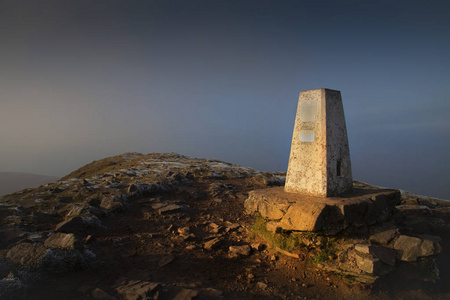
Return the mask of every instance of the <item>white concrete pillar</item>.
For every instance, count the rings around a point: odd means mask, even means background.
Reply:
[[[292,141],[285,188],[286,192],[329,197],[352,191],[352,173],[345,119],[340,91],[325,89],[303,91],[300,93]]]

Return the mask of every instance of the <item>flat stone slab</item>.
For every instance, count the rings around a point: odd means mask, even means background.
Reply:
[[[290,230],[320,232],[331,234],[335,234],[351,226],[358,228],[362,226],[369,226],[378,223],[382,223],[390,219],[395,210],[395,206],[399,204],[401,195],[398,190],[384,189],[354,189],[353,193],[337,197],[317,197],[292,193],[286,193],[283,187],[276,187],[272,188],[250,191],[249,196],[244,202],[245,209],[248,214],[259,213],[265,218],[278,221],[279,227],[285,230]]]

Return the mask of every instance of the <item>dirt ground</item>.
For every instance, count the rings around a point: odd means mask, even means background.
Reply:
[[[443,250],[437,261],[441,278],[435,283],[423,281],[409,271],[407,266],[399,268],[372,286],[348,281],[340,276],[319,270],[311,258],[312,253],[304,253],[297,258],[282,255],[266,246],[260,251],[253,250],[250,255],[234,258],[229,257],[229,246],[262,243],[250,230],[255,218],[244,213],[243,204],[248,191],[263,187],[262,183],[256,183],[248,179],[237,178],[220,180],[204,180],[183,185],[174,191],[131,200],[123,213],[101,219],[107,229],[96,232],[86,246],[95,254],[99,262],[94,267],[61,275],[53,275],[39,281],[22,296],[27,299],[94,299],[91,292],[98,287],[112,297],[120,298],[115,289],[123,280],[144,280],[161,283],[158,299],[173,299],[183,288],[198,291],[197,299],[450,299],[450,238],[443,238],[442,244]],[[161,214],[153,207],[160,202],[180,205],[180,209]],[[205,249],[205,243],[217,237],[221,242],[215,249]],[[450,222],[449,214],[443,212],[441,217]],[[441,237],[449,232],[440,232]],[[211,191],[219,185],[215,192]]]

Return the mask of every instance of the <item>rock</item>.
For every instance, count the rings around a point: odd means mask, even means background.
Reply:
[[[168,205],[163,207],[159,209],[159,214],[161,214],[173,212],[178,210],[182,207],[176,204],[170,204]]]
[[[264,250],[265,246],[264,244],[260,243],[252,243],[251,245],[252,246],[250,247],[256,251],[260,251]]]
[[[188,227],[181,227],[183,228],[178,228],[178,230],[177,230],[180,235],[183,236],[189,236],[190,232],[190,228]]]
[[[116,288],[117,293],[118,293],[124,297],[124,299],[129,300],[148,299],[146,298],[154,293],[161,287],[161,283],[157,283],[140,280],[131,280],[126,284],[120,286]]]
[[[4,243],[6,247],[8,243],[16,241],[22,238],[27,234],[19,228],[14,226],[8,226],[10,227],[4,229],[0,231],[0,245]]]
[[[119,211],[123,210],[123,206],[121,202],[118,201],[118,198],[113,195],[109,195],[107,196],[106,196],[101,200],[100,207],[101,208],[113,211]]]
[[[98,288],[97,288],[92,291],[91,295],[93,299],[104,300],[115,300],[118,299],[110,295],[104,291]]]
[[[241,246],[231,246],[229,247],[229,251],[231,254],[235,254],[241,256],[249,256],[251,251],[251,247],[248,245],[243,245]]]
[[[259,212],[264,218],[275,220],[280,220],[285,214],[287,210],[291,204],[287,201],[282,201],[278,198],[267,197],[261,197],[257,191],[250,191],[247,198],[244,203],[245,210],[249,215],[255,212]]]
[[[40,244],[22,243],[15,246],[8,251],[6,257],[7,259],[16,264],[19,264],[25,267],[29,268],[33,268],[38,266],[41,261],[45,256],[47,252],[46,248]]]
[[[394,249],[398,250],[400,254],[400,259],[403,261],[415,261],[419,257],[420,251],[420,245],[422,242],[419,238],[402,235],[397,238],[394,244]]]
[[[151,205],[153,209],[157,210],[164,207],[168,205],[167,203],[156,203]]]
[[[280,222],[278,221],[270,221],[266,223],[266,228],[269,232],[276,233],[281,230]]]
[[[343,198],[337,197],[315,197],[285,192],[283,187],[277,187],[273,188],[250,191],[249,196],[244,203],[246,212],[250,214],[258,212],[263,217],[272,220],[280,220],[280,227],[285,230],[307,231],[320,232],[334,235],[346,228],[348,230],[363,229],[369,225],[389,219],[395,211],[395,206],[400,200],[400,192],[395,190],[360,190],[348,197]]]
[[[82,216],[80,215],[84,214],[82,213],[87,211],[87,207],[84,205],[77,204],[73,204],[71,209],[66,215],[66,219],[69,219],[78,216]]]
[[[189,289],[183,289],[172,299],[175,300],[190,300],[197,296],[198,294],[199,293],[195,290]]]
[[[162,267],[172,262],[175,258],[174,256],[170,255],[164,257],[159,260],[158,265],[160,267]]]
[[[370,229],[371,233],[371,234],[369,238],[370,241],[380,244],[385,245],[389,244],[399,233],[397,228],[392,224],[388,223],[386,223],[379,226]]]
[[[210,223],[209,226],[211,230],[209,230],[213,233],[219,233],[219,232],[221,228],[221,226],[220,226],[215,223]]]
[[[267,284],[263,282],[259,282],[256,284],[257,288],[258,288],[262,290],[265,290],[267,288]]]
[[[404,235],[400,235],[394,243],[394,248],[400,252],[400,259],[403,261],[416,261],[420,257],[424,257],[434,255],[440,253],[441,248],[438,242],[437,243],[438,239],[430,236],[423,236],[422,235],[423,239],[416,237],[408,236]]]
[[[79,217],[74,217],[68,220],[62,222],[58,224],[57,225],[55,229],[56,232],[71,233],[82,233],[86,231],[88,227],[88,223],[87,225],[83,218],[78,216]]]
[[[395,250],[378,245],[368,244],[356,244],[355,246],[355,250],[360,253],[365,254],[371,255],[373,257],[379,259],[383,262],[391,266],[395,266],[395,264],[397,257],[397,253]]]
[[[71,249],[78,248],[82,247],[78,241],[72,233],[68,234],[62,233],[55,233],[45,240],[44,245],[47,248],[52,248]]]
[[[213,238],[215,239],[210,240],[205,243],[204,244],[204,248],[208,250],[214,249],[220,246],[221,242],[222,241],[218,238]]]
[[[362,255],[356,254],[356,257],[355,255],[357,265],[361,270],[369,274],[378,275],[380,275],[387,274],[390,270],[387,266],[383,264],[381,260],[379,258],[375,258],[368,255]]]
[[[241,225],[237,223],[231,223],[227,221],[226,228],[227,231],[233,231],[241,227]]]
[[[127,189],[127,193],[130,194],[132,194],[138,191],[138,189],[136,185],[135,184],[131,184]]]

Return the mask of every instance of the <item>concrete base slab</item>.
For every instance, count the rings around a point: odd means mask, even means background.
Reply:
[[[317,197],[292,193],[286,193],[283,186],[273,188],[251,191],[245,202],[245,209],[248,214],[259,213],[265,218],[278,221],[281,228],[287,230],[321,232],[329,234],[335,234],[349,227],[359,228],[385,222],[391,218],[395,210],[395,206],[400,203],[401,194],[398,190],[382,189],[354,189],[353,193],[336,197]]]

